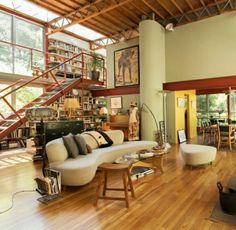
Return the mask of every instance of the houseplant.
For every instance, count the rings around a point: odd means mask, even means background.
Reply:
[[[101,69],[102,71],[103,61],[103,60],[97,53],[93,52],[92,54],[91,52],[91,58],[88,64],[89,75],[92,80],[99,80],[100,74]]]

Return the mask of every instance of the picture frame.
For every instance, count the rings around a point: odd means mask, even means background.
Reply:
[[[179,129],[181,130],[177,130],[179,143],[182,143],[187,141],[185,131],[184,129]]]
[[[115,87],[129,86],[138,85],[139,83],[139,46],[135,45],[137,46],[134,46],[123,49],[118,50],[114,52],[114,83]]]
[[[179,97],[177,99],[177,106],[180,108],[184,108],[185,106],[185,98]]]
[[[122,97],[120,96],[118,97],[111,97],[110,101],[111,109],[121,109],[123,107],[122,102]]]

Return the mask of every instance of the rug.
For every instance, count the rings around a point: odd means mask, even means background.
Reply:
[[[216,205],[214,208],[210,217],[211,220],[217,221],[229,224],[236,226],[236,213],[235,215],[231,215],[224,213],[221,209],[220,203],[218,201]]]

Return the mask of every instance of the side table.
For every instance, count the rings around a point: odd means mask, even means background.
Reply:
[[[164,160],[163,161],[164,155],[167,153],[162,150],[152,150],[150,151],[154,153],[154,155],[153,156],[145,158],[144,156],[144,158],[140,157],[139,159],[140,161],[133,164],[133,166],[140,166],[153,168],[157,169],[155,168],[161,169],[159,170],[163,173],[164,172],[164,168],[163,164]],[[142,162],[146,160],[149,162]]]

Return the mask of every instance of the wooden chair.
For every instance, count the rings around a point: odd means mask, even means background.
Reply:
[[[232,149],[232,144],[236,143],[235,142],[235,126],[233,125],[219,125],[218,128],[218,150],[222,144],[228,145],[230,149],[231,151]]]
[[[203,143],[207,143],[211,142],[212,138],[215,145],[216,142],[217,136],[217,126],[215,125],[210,125],[207,123],[205,123],[202,129],[202,143],[205,144]]]

